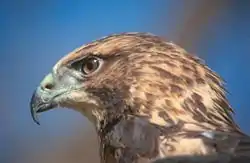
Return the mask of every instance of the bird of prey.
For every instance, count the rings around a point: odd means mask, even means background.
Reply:
[[[230,161],[234,157],[248,157],[250,153],[250,138],[242,132],[232,117],[233,110],[226,97],[223,80],[214,72],[199,58],[190,54],[179,46],[160,37],[147,33],[121,33],[107,36],[80,47],[58,61],[50,72],[41,82],[32,96],[30,104],[32,116],[35,122],[39,123],[37,114],[58,107],[64,107],[73,109],[81,113],[89,119],[95,127],[99,139],[101,163],[132,163],[160,161],[164,158],[177,158],[183,156],[205,157],[210,155],[217,156],[228,156],[225,160]]]

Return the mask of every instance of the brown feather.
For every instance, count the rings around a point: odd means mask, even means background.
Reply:
[[[190,133],[195,133],[209,130],[218,131],[243,135],[239,128],[232,118],[231,114],[233,110],[228,102],[222,80],[219,76],[205,65],[202,60],[186,52],[185,50],[171,42],[165,41],[159,37],[150,34],[142,33],[123,33],[106,37],[83,46],[74,51],[60,60],[54,68],[55,73],[62,67],[86,57],[93,55],[104,59],[104,65],[100,71],[87,79],[84,83],[86,90],[92,97],[100,102],[100,108],[90,113],[98,120],[95,123],[100,139],[102,158],[105,162],[111,162],[110,157],[115,163],[118,157],[116,153],[120,150],[119,158],[128,154],[131,160],[135,161],[139,158],[146,158],[151,159],[159,157],[197,154],[202,155],[210,154],[216,152],[215,148],[211,145],[207,145],[202,138],[190,136]],[[107,136],[111,133],[116,133],[118,137],[125,134],[129,135],[132,141],[135,136],[134,127],[129,127],[129,132],[121,134],[120,131],[127,127],[119,123],[128,123],[131,116],[149,123],[147,127],[142,129],[141,134],[149,129],[151,125],[159,131],[159,136],[150,138],[151,141],[157,140],[157,155],[144,154],[150,151],[149,149],[144,153],[140,153],[138,145],[136,151],[131,143],[124,146],[110,144],[116,137],[111,137],[107,140]],[[120,140],[121,145],[126,140]]]

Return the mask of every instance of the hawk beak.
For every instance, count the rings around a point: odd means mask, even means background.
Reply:
[[[39,87],[35,90],[32,96],[30,103],[30,109],[32,118],[36,124],[37,123],[39,125],[38,115],[36,114],[47,111],[56,107],[57,105],[54,99],[58,95],[57,91],[53,91],[52,86],[53,88],[54,83],[53,82],[53,78],[51,74],[48,74],[41,83]]]

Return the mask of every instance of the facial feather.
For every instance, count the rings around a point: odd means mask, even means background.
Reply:
[[[112,101],[98,97],[103,93],[102,90],[105,89],[112,91],[119,90],[119,95],[112,94],[115,96],[122,96],[120,100],[123,101],[123,105],[127,105],[134,109],[132,114],[142,116],[146,116],[153,123],[161,125],[166,125],[173,122],[176,123],[180,120],[192,123],[198,123],[210,128],[222,130],[237,130],[238,128],[232,119],[230,113],[232,110],[226,99],[222,81],[219,76],[202,63],[202,61],[196,57],[189,54],[183,49],[173,43],[164,41],[160,38],[149,34],[125,33],[124,34],[112,35],[83,46],[68,55],[58,62],[54,69],[56,69],[68,64],[68,63],[88,55],[96,55],[105,58],[105,63],[100,72],[85,82],[85,87],[95,92],[95,96],[103,103],[112,103]],[[121,108],[117,107],[117,112]]]
[[[159,37],[145,33],[123,33],[108,36],[85,45],[75,50],[57,62],[52,71],[42,82],[32,96],[31,105],[31,112],[34,119],[37,122],[35,114],[48,110],[56,106],[66,107],[71,108],[84,114],[94,125],[97,131],[99,138],[101,157],[103,162],[117,162],[117,160],[131,162],[139,157],[147,160],[158,157],[195,154],[208,154],[216,152],[214,144],[206,144],[204,138],[196,137],[198,133],[202,133],[208,131],[221,131],[231,133],[238,135],[244,135],[234,121],[231,115],[233,111],[226,98],[226,92],[224,88],[222,79],[214,72],[206,66],[204,62],[198,58],[190,54],[180,47],[171,42],[165,41]],[[144,141],[145,137],[149,141]]]

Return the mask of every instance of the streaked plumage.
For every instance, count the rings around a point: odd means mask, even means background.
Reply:
[[[103,163],[117,163],[148,162],[168,156],[199,155],[215,154],[220,152],[241,155],[249,155],[250,140],[248,136],[241,132],[238,126],[231,117],[232,109],[226,98],[222,80],[198,58],[189,54],[185,50],[171,42],[167,42],[156,36],[144,33],[123,33],[106,37],[80,47],[58,61],[51,72],[42,82],[34,94],[31,103],[31,111],[34,118],[37,113],[57,107],[58,106],[71,108],[82,113],[94,124],[99,137],[101,159]],[[230,144],[222,139],[216,139],[215,134],[226,136],[235,140]]]

